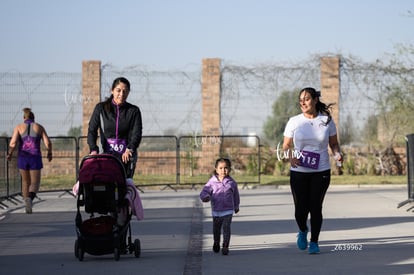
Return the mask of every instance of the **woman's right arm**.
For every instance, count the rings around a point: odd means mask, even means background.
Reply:
[[[288,159],[292,167],[297,167],[299,163],[299,159],[295,157],[294,156],[293,143],[293,138],[284,136],[283,147],[282,146],[283,152],[283,156],[288,156]]]
[[[293,117],[288,120],[288,121],[285,127],[284,133],[283,136],[284,136],[282,149],[283,151],[283,156],[288,158],[289,163],[290,161],[291,167],[296,168],[300,162],[300,160],[295,156],[294,147],[294,142],[293,140],[294,132],[296,128],[296,121],[294,117]]]
[[[87,138],[87,142],[89,146],[90,152],[99,152],[99,148],[97,145],[98,130],[100,125],[100,116],[101,108],[99,108],[99,104],[97,104],[93,112],[89,121]]]
[[[11,140],[10,139],[9,147],[9,151],[7,155],[7,160],[10,161],[12,157],[14,151],[17,144],[17,142],[19,135],[18,127],[17,125],[14,129]]]

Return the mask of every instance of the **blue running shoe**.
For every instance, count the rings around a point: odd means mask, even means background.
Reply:
[[[304,250],[306,249],[308,245],[307,236],[308,230],[304,231],[305,232],[299,231],[299,232],[297,236],[297,245],[299,249]]]
[[[311,254],[318,254],[320,253],[320,249],[319,248],[318,243],[314,242],[310,242],[309,247],[308,253]]]

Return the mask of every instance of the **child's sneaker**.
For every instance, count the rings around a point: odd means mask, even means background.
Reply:
[[[223,255],[228,255],[229,251],[229,244],[227,243],[223,243],[222,252]]]
[[[314,242],[310,242],[309,247],[308,253],[311,254],[318,254],[320,253],[320,249],[319,248],[318,243]]]
[[[216,243],[216,241],[213,245],[213,250],[216,254],[217,253],[220,251],[220,247],[219,243]]]
[[[299,249],[304,250],[306,249],[308,245],[307,236],[308,230],[304,231],[305,232],[299,231],[299,232],[297,236],[297,245]]]

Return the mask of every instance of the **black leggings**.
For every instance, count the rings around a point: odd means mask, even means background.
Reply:
[[[310,242],[318,242],[319,236],[321,229],[323,219],[322,212],[322,206],[325,195],[330,183],[330,170],[320,172],[306,173],[290,171],[290,184],[295,206],[295,217],[298,227],[302,232],[308,230],[307,223],[307,219],[310,212],[311,237]]]
[[[223,246],[224,246],[228,247],[230,240],[231,232],[231,228],[232,216],[231,214],[229,215],[219,217],[215,216],[213,218],[213,234],[214,242],[216,243],[220,243],[221,231],[223,227]]]

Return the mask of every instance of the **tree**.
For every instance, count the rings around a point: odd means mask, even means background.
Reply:
[[[385,78],[380,84],[380,92],[375,100],[378,117],[378,137],[380,141],[388,147],[398,143],[404,143],[404,137],[408,134],[412,133],[414,129],[412,122],[414,118],[414,79],[413,75],[414,71],[414,46],[397,46],[398,53],[391,55],[389,62],[386,64],[380,63],[383,72],[393,77],[395,81]]]
[[[300,111],[299,107],[298,98],[299,94],[294,91],[285,91],[281,93],[281,94],[272,105],[272,115],[268,117],[264,124],[263,130],[265,138],[268,143],[272,143],[276,144],[283,141],[283,132],[286,124],[289,118],[299,113]]]
[[[79,137],[82,135],[82,126],[77,126],[79,127],[71,127],[68,131],[67,137],[68,136],[70,136],[78,138]]]
[[[372,115],[368,117],[368,118],[365,125],[363,127],[361,131],[361,141],[366,144],[377,144],[378,142],[378,118],[376,115]]]
[[[405,136],[413,131],[412,120],[413,122],[414,106],[414,93],[413,87],[405,87],[402,83],[400,87],[390,87],[388,95],[378,102],[378,107],[380,111],[379,120],[379,132],[378,134],[381,141],[388,147],[396,143],[402,143]]]
[[[356,130],[355,127],[355,123],[353,123],[352,117],[349,115],[348,115],[345,122],[339,127],[338,126],[340,125],[336,125],[339,130],[340,143],[343,144],[349,144],[353,141],[355,140],[355,134]]]

